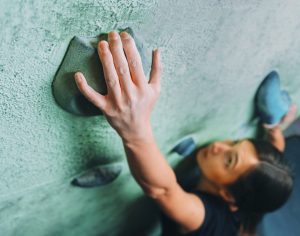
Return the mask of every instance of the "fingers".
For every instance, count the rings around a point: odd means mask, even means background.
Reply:
[[[297,108],[296,104],[292,104],[289,109],[289,110],[285,116],[284,116],[280,122],[280,124],[290,123],[291,122],[296,118]]]
[[[103,68],[104,75],[107,86],[108,92],[116,102],[120,102],[122,99],[122,91],[129,96],[132,94],[134,84],[141,86],[147,84],[146,82],[144,73],[140,56],[133,39],[126,31],[121,33],[122,40],[118,32],[110,32],[108,36],[109,43],[103,40],[98,43],[98,52]],[[82,73],[78,72],[75,76],[76,83],[79,89],[87,99],[102,110],[106,104],[106,97],[98,93],[88,85]],[[156,92],[160,93],[160,80],[162,69],[159,50],[157,49],[153,51],[149,84]],[[126,54],[125,57],[124,50]]]
[[[98,93],[91,87],[88,85],[84,76],[81,72],[76,72],[75,75],[74,75],[77,86],[80,91],[89,101],[102,110],[104,110],[105,104],[105,97]]]
[[[98,49],[99,55],[103,68],[104,75],[108,90],[108,94],[111,94],[117,101],[121,99],[121,89],[117,72],[116,71],[114,64],[113,57],[110,51],[108,43],[105,41],[101,41],[98,45]]]
[[[162,67],[160,59],[160,53],[158,49],[157,49],[153,51],[152,58],[152,63],[150,75],[150,79],[149,84],[151,84],[155,90],[159,93],[160,91],[160,79],[162,71]]]
[[[146,84],[145,76],[143,70],[141,58],[134,41],[132,37],[126,32],[124,31],[120,33],[121,39],[126,56],[131,76],[133,81],[137,86],[141,86]]]
[[[127,94],[130,95],[132,90],[132,86],[133,86],[127,61],[123,50],[123,46],[118,32],[113,31],[108,34],[109,46],[113,59],[114,66],[119,78],[119,82],[122,90]]]

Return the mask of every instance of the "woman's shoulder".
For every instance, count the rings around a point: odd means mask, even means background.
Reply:
[[[210,193],[205,192],[198,190],[192,190],[191,193],[193,193],[199,197],[201,198],[201,199],[204,203],[205,204],[211,205],[211,203],[214,207],[217,206],[218,206],[217,209],[221,209],[219,208],[220,206],[226,210],[227,208],[229,209],[227,204],[221,197],[214,195]]]
[[[240,225],[240,219],[239,212],[231,212],[226,202],[221,198],[212,194],[204,192],[197,190],[191,192],[195,194],[202,200],[205,210],[204,222],[198,229],[185,235],[191,236],[194,235],[208,235],[206,236],[215,235],[234,235],[238,232]]]

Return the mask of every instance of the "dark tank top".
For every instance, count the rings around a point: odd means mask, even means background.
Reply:
[[[200,171],[196,161],[196,151],[189,156],[184,160],[182,165],[175,168],[175,172],[177,177],[178,182],[186,191],[194,193],[201,199],[204,205],[205,209],[205,215],[203,223],[198,229],[192,232],[185,234],[181,234],[178,232],[179,226],[167,216],[163,213],[161,213],[162,225],[163,230],[162,235],[165,236],[174,236],[178,235],[191,236],[234,236],[238,235],[239,230],[240,226],[240,216],[239,212],[231,212],[227,204],[224,200],[219,197],[206,193],[194,189],[196,185],[201,177]]]

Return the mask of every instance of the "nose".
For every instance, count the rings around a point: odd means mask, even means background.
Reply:
[[[211,149],[213,154],[218,154],[228,150],[229,148],[229,146],[225,143],[220,142],[216,142],[212,144],[212,149]]]

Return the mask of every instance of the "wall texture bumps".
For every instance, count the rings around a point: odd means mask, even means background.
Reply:
[[[143,230],[150,235],[157,235],[159,231],[157,224],[157,210],[149,199],[144,197],[141,190],[130,175],[128,168],[111,184],[100,188],[82,189],[69,186],[73,176],[93,166],[126,160],[119,138],[103,117],[78,117],[68,113],[57,106],[51,92],[51,83],[70,41],[74,36],[93,37],[100,33],[129,26],[144,39],[149,48],[159,47],[162,52],[164,71],[162,82],[162,93],[152,116],[153,128],[161,150],[172,165],[181,159],[178,155],[169,153],[177,140],[187,135],[193,135],[198,144],[218,139],[253,137],[256,122],[250,122],[253,111],[253,98],[258,85],[270,70],[277,69],[282,79],[283,87],[288,90],[296,103],[300,106],[300,55],[300,3],[296,0],[235,1],[181,0],[118,0],[36,1],[0,0],[1,7],[0,14],[0,169],[0,235],[132,235]]]

